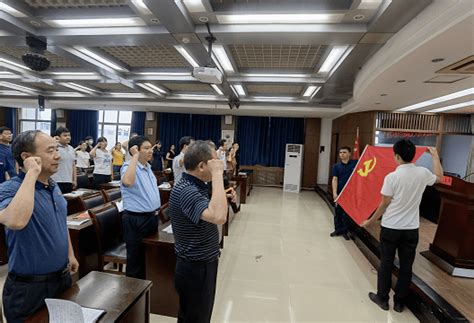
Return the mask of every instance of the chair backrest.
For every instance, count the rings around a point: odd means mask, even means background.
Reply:
[[[159,212],[159,217],[162,223],[166,223],[166,222],[170,221],[169,213],[168,212],[168,208],[169,204],[167,203],[166,203],[162,205]]]
[[[105,203],[104,197],[103,196],[101,192],[99,192],[87,196],[81,199],[84,205],[84,210],[88,210],[101,205]]]
[[[89,179],[87,174],[86,173],[82,173],[77,175],[77,188],[89,188]]]
[[[100,208],[91,209],[88,211],[92,221],[97,237],[98,241],[99,253],[102,254],[107,250],[121,242],[122,238],[122,220],[120,215],[115,205],[112,203]]]
[[[114,201],[120,199],[121,199],[121,192],[120,188],[114,188],[112,189],[106,190],[102,190],[104,196],[107,203],[108,202]]]

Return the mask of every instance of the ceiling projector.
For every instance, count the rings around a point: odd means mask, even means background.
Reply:
[[[193,77],[195,78],[199,81],[203,83],[218,84],[222,84],[223,79],[223,75],[222,74],[217,68],[213,67],[196,67],[193,71]]]

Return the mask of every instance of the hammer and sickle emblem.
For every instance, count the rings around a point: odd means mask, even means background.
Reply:
[[[367,177],[370,172],[375,168],[376,162],[376,157],[372,158],[374,159],[370,159],[366,161],[363,163],[364,167],[364,169],[362,169],[362,168],[357,171],[358,174],[363,177]]]

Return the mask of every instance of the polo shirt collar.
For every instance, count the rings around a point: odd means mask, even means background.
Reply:
[[[141,170],[142,169],[143,169],[151,167],[147,161],[145,164],[146,165],[141,164],[139,160],[137,163],[137,164]]]
[[[413,163],[409,163],[405,164],[402,164],[397,167],[398,168],[407,168],[415,166],[415,164]]]
[[[49,184],[47,185],[38,181],[36,181],[35,185],[35,189],[47,189],[52,190],[56,184],[50,177],[48,180]],[[21,180],[22,182],[27,174],[23,171],[20,171],[19,175],[18,176]]]
[[[203,189],[208,189],[208,188],[207,184],[198,178],[194,176],[187,173],[183,173],[182,177],[183,177],[188,180],[195,184],[199,187]]]

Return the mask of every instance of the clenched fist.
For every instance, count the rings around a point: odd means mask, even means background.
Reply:
[[[138,148],[135,144],[134,146],[130,148],[130,155],[133,156],[137,155],[139,152]]]
[[[212,174],[221,174],[222,176],[224,169],[224,164],[222,160],[216,159],[212,159],[207,162],[207,163],[209,170]]]
[[[42,162],[40,157],[29,157],[23,161],[24,167],[26,173],[32,172],[38,174],[41,172],[41,168]]]

